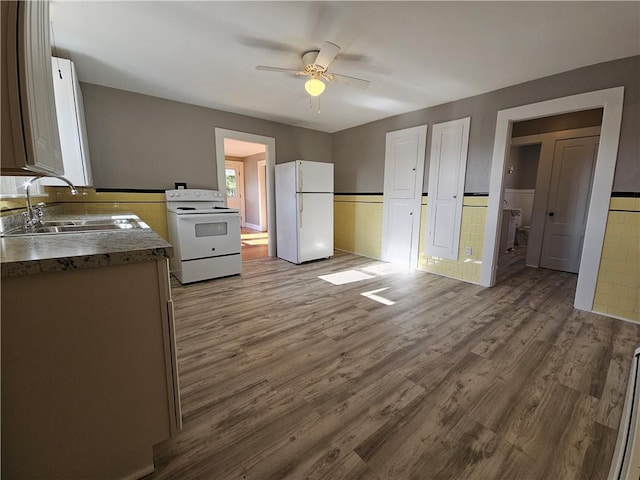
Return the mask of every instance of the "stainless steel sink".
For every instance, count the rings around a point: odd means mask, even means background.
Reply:
[[[2,233],[2,236],[16,236],[33,235],[88,232],[139,229],[148,227],[145,223],[132,218],[116,218],[118,219],[78,220],[58,221],[45,221],[41,224],[30,228],[21,227]]]
[[[64,226],[75,225],[75,223],[71,221],[43,221],[41,225],[44,226]]]
[[[138,223],[135,219],[131,218],[116,218],[114,219],[85,220],[74,220],[67,223],[76,226],[91,226],[98,225],[102,226],[107,225],[138,225]],[[44,222],[44,225],[51,225],[51,222]],[[145,228],[143,227],[133,227],[136,228]],[[124,228],[131,228],[129,227],[121,227]]]
[[[136,228],[133,224],[127,223],[120,223],[116,224],[104,224],[82,225],[37,226],[32,229],[33,234],[48,233],[80,232],[86,231],[103,230],[110,230],[129,229]]]

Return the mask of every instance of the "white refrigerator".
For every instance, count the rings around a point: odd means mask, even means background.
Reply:
[[[333,256],[333,164],[309,161],[298,160],[275,165],[277,252],[278,257],[296,264]]]

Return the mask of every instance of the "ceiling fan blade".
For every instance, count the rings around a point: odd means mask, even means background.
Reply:
[[[329,80],[336,83],[347,85],[351,86],[356,88],[365,89],[370,85],[370,81],[354,77],[332,73],[328,75],[333,80]]]
[[[319,53],[318,54],[314,64],[326,70],[330,64],[334,59],[340,50],[339,46],[331,42],[325,41]]]
[[[256,48],[271,51],[298,55],[300,50],[290,45],[279,42],[273,41],[267,39],[241,35],[236,35],[235,37],[240,44],[250,48]]]
[[[391,68],[371,63],[371,57],[363,54],[340,54],[338,58],[341,65],[344,63],[349,63],[351,68],[380,75],[390,75],[394,72]]]
[[[285,68],[259,65],[254,68],[257,70],[268,71],[286,73],[294,75],[307,75],[307,73],[303,71]]]

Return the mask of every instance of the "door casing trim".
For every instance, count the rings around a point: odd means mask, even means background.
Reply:
[[[575,308],[588,311],[592,310],[605,232],[617,156],[623,107],[624,86],[607,89],[564,97],[498,111],[491,169],[488,207],[484,239],[480,284],[489,287],[495,284],[497,266],[499,231],[505,169],[511,137],[512,123],[518,121],[595,108],[604,108],[600,139],[589,206],[587,223],[574,304]]]

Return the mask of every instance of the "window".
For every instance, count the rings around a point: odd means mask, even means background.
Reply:
[[[226,188],[228,197],[237,197],[237,173],[235,169],[225,169],[226,181]]]
[[[24,185],[30,177],[28,176],[0,176],[0,198],[18,198],[25,197]],[[43,187],[37,182],[31,185],[30,191],[31,195],[43,195],[44,193]]]

